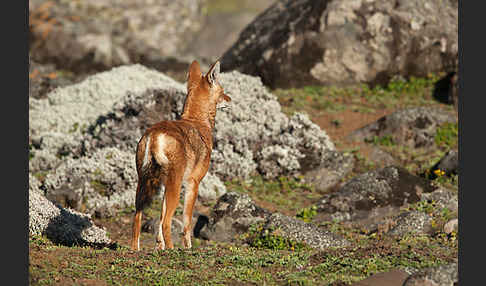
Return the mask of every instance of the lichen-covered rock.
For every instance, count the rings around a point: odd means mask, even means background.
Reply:
[[[373,140],[375,136],[378,137],[390,136],[395,144],[408,146],[412,148],[425,147],[429,147],[436,143],[434,140],[438,127],[445,123],[453,123],[457,122],[456,116],[439,108],[425,107],[415,107],[400,110],[383,117],[372,123],[353,132],[348,136],[350,140],[359,141],[369,141]]]
[[[185,93],[185,87],[164,75],[139,65],[134,65],[129,67],[124,66],[89,77],[83,82],[64,88],[57,89],[47,94],[46,99],[41,100],[30,98],[29,127],[29,139],[32,143],[30,152],[29,169],[31,173],[41,171],[50,173],[45,184],[49,198],[79,210],[108,215],[112,214],[113,206],[125,206],[134,200],[136,184],[136,172],[134,168],[134,153],[139,139],[144,129],[161,118],[155,118],[151,123],[147,118],[152,114],[145,114],[138,121],[137,114],[143,111],[161,111],[165,119],[176,119],[175,109],[181,110]],[[216,176],[209,174],[201,184],[200,197],[209,200],[225,192],[225,187]],[[163,100],[169,108],[174,108],[174,112],[164,115],[161,109],[149,110],[150,107]],[[121,161],[106,160],[103,154],[112,151],[122,157]],[[164,97],[159,96],[160,89],[164,91]],[[96,193],[95,188],[103,191]],[[66,181],[61,184],[58,180]]]
[[[38,188],[40,184],[33,176],[29,175],[29,235],[45,235],[54,242],[70,246],[73,245],[81,245],[104,246],[108,245],[111,241],[104,230],[94,225],[89,215],[84,214],[57,206],[47,200]]]
[[[311,223],[307,223],[298,219],[294,218],[278,213],[274,213],[265,221],[264,229],[278,229],[278,234],[284,237],[295,241],[304,243],[311,247],[321,250],[324,250],[330,247],[342,247],[350,245],[349,241],[329,231],[320,229],[315,225]]]
[[[458,54],[458,1],[382,0],[367,1],[361,0],[335,0],[323,1],[301,0],[281,0],[276,2],[261,14],[241,32],[239,39],[222,56],[222,71],[237,70],[247,74],[260,76],[267,86],[278,87],[301,86],[315,84],[383,83],[396,75],[406,76],[424,76],[429,73],[456,69]]]
[[[431,286],[451,286],[458,285],[459,278],[458,271],[458,263],[451,263],[447,264],[428,268],[420,271],[409,276],[405,282],[404,282],[403,286],[420,286],[424,285]]]
[[[314,217],[314,221],[329,221],[333,220],[344,221],[351,221],[367,225],[379,222],[383,218],[394,214],[398,214],[400,207],[412,203],[418,202],[421,198],[422,194],[434,191],[435,189],[427,180],[413,175],[401,167],[390,166],[382,169],[371,171],[357,176],[346,183],[337,191],[324,196],[317,205],[317,210],[318,214]]]
[[[268,178],[273,178],[283,175],[291,175],[301,173],[320,166],[334,156],[335,146],[325,132],[309,120],[308,116],[298,113],[288,119],[281,111],[281,108],[275,96],[269,93],[258,78],[245,75],[238,72],[222,73],[221,80],[222,86],[233,99],[229,111],[218,113],[216,120],[215,137],[215,148],[213,152],[211,170],[217,175],[223,178],[240,177],[247,177],[256,171]]]
[[[416,211],[408,211],[410,212],[405,212],[397,216],[394,220],[396,221],[396,225],[392,227],[388,234],[395,236],[401,236],[409,234],[424,235],[431,234],[433,230],[432,227],[432,217],[422,212]]]
[[[94,124],[98,118],[111,112],[114,104],[124,99],[130,93],[137,95],[142,94],[152,89],[163,88],[167,89],[181,87],[174,80],[158,72],[139,65],[132,65],[120,67],[88,77],[80,83],[56,89],[49,93],[46,100],[40,100],[33,98],[29,98],[29,135],[35,137],[48,132],[55,132],[65,134],[82,134],[90,124]]]
[[[91,155],[82,157],[78,159],[68,158],[63,161],[60,166],[46,176],[44,182],[47,192],[47,197],[54,197],[61,192],[75,193],[79,199],[69,206],[81,211],[92,214],[101,208],[111,210],[111,213],[118,209],[134,204],[137,181],[137,176],[135,166],[135,161],[132,153],[109,147],[98,150]]]
[[[222,181],[215,175],[209,172],[208,172],[203,179],[199,185],[198,198],[204,201],[214,201],[218,198],[226,193],[226,187]]]
[[[457,191],[451,190],[444,188],[440,188],[430,193],[423,193],[420,200],[426,202],[432,203],[432,202],[436,204],[436,209],[439,210],[446,208],[453,212],[458,212],[458,195]]]
[[[31,52],[33,57],[40,62],[53,62],[64,68],[77,71],[94,70],[98,71],[125,64],[134,63],[141,63],[162,57],[181,55],[195,33],[201,29],[204,21],[203,10],[205,0],[185,0],[181,1],[159,0],[126,1],[114,0],[80,1],[76,2],[57,0],[53,1],[39,0],[30,0],[29,5],[31,44]]]

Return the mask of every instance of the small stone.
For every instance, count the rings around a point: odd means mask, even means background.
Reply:
[[[444,225],[443,230],[446,234],[450,234],[454,231],[457,232],[458,230],[458,220],[457,218],[449,221]]]

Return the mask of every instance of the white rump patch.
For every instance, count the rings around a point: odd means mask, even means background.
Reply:
[[[142,166],[144,167],[142,168],[145,168],[148,162],[149,149],[151,138],[151,136],[149,135],[146,143],[144,157]]]
[[[156,141],[157,143],[156,154],[154,154],[157,161],[160,165],[166,165],[170,162],[169,161],[165,153],[165,149],[168,144],[168,140],[167,135],[163,134],[159,134]]]

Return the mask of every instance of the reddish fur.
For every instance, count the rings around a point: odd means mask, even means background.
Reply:
[[[187,86],[188,92],[184,105],[183,113],[180,120],[172,121],[162,121],[153,125],[144,134],[137,145],[136,159],[137,171],[139,179],[136,196],[136,212],[133,220],[131,249],[139,250],[139,240],[142,212],[143,208],[149,205],[154,195],[159,191],[161,184],[165,186],[164,200],[166,204],[166,213],[161,212],[161,222],[164,241],[162,243],[160,235],[156,237],[158,249],[173,248],[173,244],[171,240],[171,220],[178,203],[182,183],[184,179],[192,188],[185,191],[190,192],[189,201],[185,203],[184,216],[188,217],[187,223],[184,227],[184,233],[183,242],[186,247],[190,247],[190,227],[192,212],[197,195],[199,183],[208,171],[213,144],[212,135],[217,104],[224,100],[228,101],[232,99],[224,94],[222,87],[216,82],[210,82],[218,75],[210,76],[216,64],[215,62],[206,76],[202,76],[198,62],[194,61],[190,67]],[[158,140],[161,134],[165,135],[165,146],[163,151],[169,163],[163,164],[156,159],[161,157]],[[148,151],[147,157],[144,156],[147,149]],[[144,166],[145,157],[147,161]]]

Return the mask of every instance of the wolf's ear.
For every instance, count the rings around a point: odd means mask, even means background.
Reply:
[[[220,62],[218,59],[210,68],[206,75],[206,78],[208,82],[211,86],[217,83],[217,79],[219,77],[220,69]]]
[[[199,64],[195,59],[190,66],[187,76],[187,87],[188,91],[193,87],[198,85],[201,79],[202,75]]]

